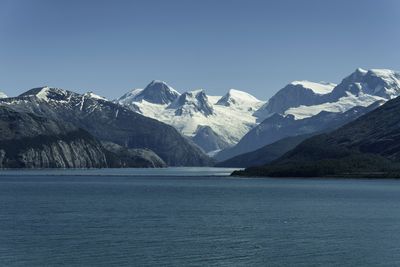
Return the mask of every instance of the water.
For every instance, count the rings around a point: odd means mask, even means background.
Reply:
[[[80,266],[84,265],[107,266],[251,266],[313,266],[317,265],[356,266],[400,266],[400,181],[391,180],[245,179],[221,176],[231,170],[224,169],[168,169],[163,171],[159,170],[18,171],[4,171],[0,173],[0,266]]]

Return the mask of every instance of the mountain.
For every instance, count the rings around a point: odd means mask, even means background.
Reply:
[[[216,105],[219,105],[229,107],[236,109],[251,111],[252,111],[262,102],[253,96],[245,92],[238,90],[234,89],[230,89],[228,92],[217,101]]]
[[[18,112],[8,107],[0,106],[0,168],[102,168],[111,167],[115,168],[126,167],[164,167],[165,163],[150,151],[138,149],[127,151],[130,153],[127,157],[125,151],[112,149],[111,145],[104,146],[97,140],[87,132],[63,121],[58,121],[43,117],[30,113]]]
[[[156,120],[150,119],[130,110],[91,93],[79,94],[69,91],[61,89],[45,87],[40,87],[28,91],[17,97],[2,99],[0,101],[0,105],[7,106],[18,111],[28,112],[55,120],[68,122],[87,131],[95,137],[101,140],[115,143],[126,148],[143,148],[152,150],[165,161],[168,165],[175,166],[201,166],[213,164],[211,159],[207,156],[195,145],[180,134],[172,127]]]
[[[206,151],[210,153],[215,153],[229,146],[229,144],[224,141],[223,138],[216,133],[208,126],[198,126],[195,136],[192,137],[193,142],[200,146],[201,147]]]
[[[381,104],[390,99],[394,98],[400,94],[400,73],[391,70],[381,69],[364,70],[359,68],[345,78],[337,85],[325,83],[317,83],[306,81],[295,81],[285,87],[279,91],[265,104],[253,114],[260,119],[266,118],[259,125],[254,128],[239,141],[235,146],[225,149],[216,155],[216,159],[222,161],[240,154],[255,150],[285,137],[290,136],[321,131],[325,129],[333,129],[342,124],[337,122],[337,117],[342,117],[338,114],[344,113],[355,107],[367,107],[377,103]],[[358,116],[352,116],[349,118],[344,118],[343,122],[348,122]],[[327,115],[334,113],[338,115]],[[330,121],[333,118],[332,125]]]
[[[211,152],[223,149],[227,146],[232,146],[238,142],[250,129],[256,125],[256,117],[252,114],[265,103],[242,91],[231,89],[223,96],[210,96],[206,94],[204,90],[199,90],[184,92],[169,104],[163,104],[140,100],[135,96],[141,92],[137,89],[126,94],[115,101],[116,102],[136,112],[148,117],[153,118],[173,126],[180,132],[192,140],[206,152]],[[210,129],[214,134],[204,134],[206,130],[210,133]],[[203,130],[204,126],[210,127]],[[199,129],[202,129],[197,137]]]
[[[95,168],[108,167],[107,154],[100,143],[87,132],[76,127],[71,124],[54,120],[28,113],[15,111],[7,107],[0,106],[0,168]]]
[[[322,111],[339,112],[344,112],[356,106],[368,106],[377,101],[382,100],[386,101],[400,95],[400,73],[392,70],[382,69],[376,69],[366,70],[359,68],[341,81],[338,85],[323,83],[316,83],[307,81],[293,82],[277,92],[267,103],[254,113],[261,121],[275,113],[286,115],[293,115],[297,119],[301,119],[311,117]]]
[[[272,114],[276,113],[280,114],[284,114],[289,108],[298,107],[303,105],[308,106],[320,104],[324,101],[323,95],[330,93],[336,85],[332,83],[325,83],[323,82],[319,83],[308,81],[294,81],[283,88],[277,92],[274,96],[269,99],[267,103],[263,105],[260,109],[256,111],[255,115],[261,120],[268,118]]]
[[[127,93],[118,99],[117,101],[126,104],[137,102],[146,101],[150,103],[156,104],[160,104],[162,105],[171,103],[178,98],[180,94],[174,89],[164,82],[156,80],[154,80],[143,89],[135,89]]]
[[[7,98],[8,97],[4,92],[0,92],[0,98]]]
[[[330,101],[334,101],[346,96],[350,93],[354,95],[368,94],[378,96],[386,99],[390,99],[394,98],[398,96],[400,91],[400,73],[392,70],[384,69],[376,69],[366,70],[359,68],[357,70],[347,77],[337,86],[334,89],[327,97]]]
[[[167,164],[157,155],[152,151],[148,149],[129,149],[121,146],[114,143],[108,142],[102,142],[103,147],[109,152],[113,154],[112,156],[108,155],[108,159],[109,165],[114,166],[121,168],[130,167],[153,168],[158,168],[167,167]]]
[[[367,107],[355,107],[343,113],[331,112],[323,111],[314,116],[297,121],[293,115],[285,115],[274,114],[255,127],[242,138],[237,145],[222,151],[214,157],[219,161],[224,161],[241,154],[256,150],[266,145],[271,144],[283,138],[331,130],[341,126],[378,107],[383,102],[377,102]]]
[[[334,112],[344,112],[355,106],[367,106],[379,100],[387,101],[400,95],[400,73],[391,70],[383,69],[377,69],[365,70],[359,68],[348,76],[329,93],[321,96],[320,104],[314,105],[301,105],[297,107],[292,107],[286,110],[284,114],[292,114],[298,119],[314,116],[322,110]]]
[[[260,166],[268,163],[278,158],[287,152],[294,148],[300,143],[311,136],[317,134],[315,133],[313,134],[308,134],[289,137],[281,139],[273,143],[256,150],[236,156],[225,161],[217,163],[215,167],[236,167],[245,168],[253,166]]]
[[[342,176],[346,177],[350,176],[371,177],[400,177],[400,98],[395,98],[376,109],[334,131],[327,134],[323,134],[312,137],[302,142],[298,146],[270,164],[263,167],[255,168],[250,168],[243,172],[235,173],[241,175],[291,176]]]
[[[173,109],[176,116],[193,116],[198,113],[199,113],[207,117],[214,114],[214,110],[212,105],[209,101],[207,96],[204,90],[195,90],[197,91],[186,92],[181,95],[172,103],[166,108]]]

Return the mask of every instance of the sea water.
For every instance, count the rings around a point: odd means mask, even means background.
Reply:
[[[230,169],[206,168],[170,168],[164,169],[60,170],[0,171],[0,266],[249,266],[308,266],[312,265],[363,266],[375,265],[400,266],[400,181],[365,179],[287,179],[229,177]]]

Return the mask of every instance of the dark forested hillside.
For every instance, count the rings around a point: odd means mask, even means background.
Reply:
[[[396,98],[388,102],[375,110],[340,128],[330,133],[312,137],[299,144],[298,146],[275,161],[260,168],[250,168],[243,172],[237,172],[238,175],[288,176],[398,176],[400,159],[400,98]]]

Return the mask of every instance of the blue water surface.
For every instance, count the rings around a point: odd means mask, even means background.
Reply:
[[[7,266],[319,266],[400,266],[400,181],[394,180],[305,179],[235,178],[227,176],[232,170],[213,168],[173,168],[167,169],[62,170],[2,171],[0,175],[0,266]]]

